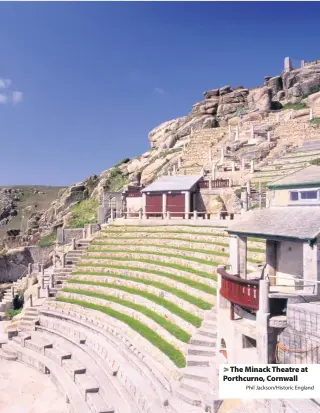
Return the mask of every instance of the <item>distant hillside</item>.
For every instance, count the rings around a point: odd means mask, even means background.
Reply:
[[[64,187],[30,185],[32,186],[18,185],[13,186],[0,186],[0,243],[8,229],[18,229],[23,231],[27,228],[27,223],[32,214],[47,210],[52,202],[58,197],[59,192]]]

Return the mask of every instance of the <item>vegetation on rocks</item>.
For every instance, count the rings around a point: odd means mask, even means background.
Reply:
[[[56,231],[54,231],[49,234],[45,235],[42,237],[40,239],[36,244],[36,246],[43,247],[47,247],[55,245],[57,237],[57,235]]]
[[[314,118],[311,120],[310,121],[311,124],[316,126],[319,127],[320,125],[320,117],[315,117],[317,118]]]
[[[118,164],[110,170],[109,175],[104,184],[104,190],[107,191],[117,191],[123,188],[123,186],[127,184],[128,182],[128,178],[124,175],[122,171],[119,167],[119,164]]]
[[[288,103],[284,105],[282,109],[285,110],[290,109],[295,110],[299,110],[304,109],[308,106],[306,104],[301,102],[302,103]]]
[[[11,309],[6,311],[5,313],[5,317],[10,320],[16,316],[17,315],[21,313],[22,309],[22,308],[18,309]]]
[[[171,360],[178,368],[182,368],[186,366],[186,362],[185,357],[182,352],[177,349],[171,344],[169,343],[156,333],[150,328],[134,318],[104,306],[94,304],[89,302],[78,300],[70,299],[62,297],[56,299],[59,301],[74,304],[90,309],[102,312],[126,324],[131,328],[150,342],[154,346],[168,356]]]
[[[71,209],[70,216],[68,220],[68,228],[83,228],[85,224],[93,223],[97,222],[97,209],[99,205],[98,199],[92,198],[82,201]]]

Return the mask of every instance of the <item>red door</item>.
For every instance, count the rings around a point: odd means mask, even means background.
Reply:
[[[166,210],[171,212],[172,217],[184,217],[185,209],[185,194],[177,193],[175,194],[168,194],[167,197],[167,206]]]
[[[146,197],[146,211],[147,217],[151,216],[152,217],[158,216],[162,216],[162,194],[147,194]]]

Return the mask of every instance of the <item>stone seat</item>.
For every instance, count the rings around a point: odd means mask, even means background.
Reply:
[[[65,398],[68,401],[73,412],[92,413],[92,411],[81,395],[77,387],[67,375],[61,366],[59,366],[53,361],[41,354],[35,352],[30,349],[23,347],[16,341],[12,344],[17,353],[17,357],[19,361],[36,369],[45,374],[49,374],[51,378]]]
[[[104,329],[101,328],[102,324],[96,325],[82,318],[81,319],[73,316],[69,310],[67,315],[61,311],[43,310],[44,318],[40,317],[40,328],[44,328],[49,329],[56,334],[68,337],[69,340],[81,332],[87,335],[85,346],[81,346],[86,352],[90,353],[91,357],[98,360],[100,366],[105,365],[107,366],[105,371],[109,371],[108,376],[120,379],[120,383],[132,382],[144,380],[142,387],[148,393],[149,385],[164,402],[170,389],[169,381],[163,375],[159,370],[160,366],[156,366],[156,362],[146,355],[136,351],[130,340],[125,341],[121,335],[120,331],[109,325],[103,325]],[[75,305],[69,305],[70,309],[74,309]],[[114,334],[109,334],[111,330]]]

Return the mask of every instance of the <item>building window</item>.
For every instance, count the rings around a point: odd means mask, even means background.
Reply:
[[[256,348],[257,346],[256,340],[248,336],[244,335],[242,335],[242,347],[245,348]]]
[[[299,197],[299,193],[297,192],[290,192],[290,200],[293,201],[298,201]]]
[[[318,199],[318,192],[316,191],[302,191],[300,192],[301,198],[302,200],[317,199]]]
[[[290,202],[306,203],[318,201],[320,201],[319,192],[319,190],[303,190],[299,191],[290,191]]]

